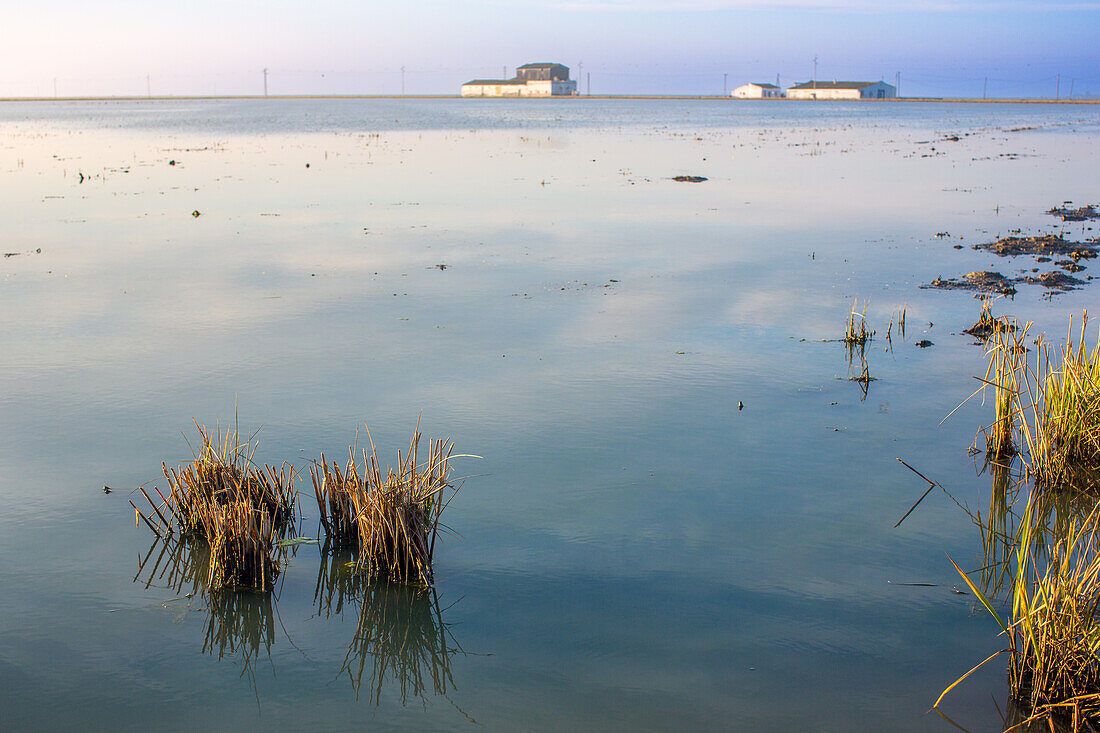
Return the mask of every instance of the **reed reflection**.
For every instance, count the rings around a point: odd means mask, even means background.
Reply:
[[[346,674],[358,700],[365,681],[368,700],[376,706],[380,704],[384,690],[391,688],[397,692],[403,707],[411,698],[427,701],[429,693],[443,697],[454,704],[448,695],[454,687],[452,661],[456,654],[464,653],[444,621],[437,594],[433,587],[417,584],[393,584],[370,581],[363,573],[355,571],[355,558],[351,551],[333,548],[327,544],[322,550],[314,598],[318,617],[326,618],[344,613],[345,606],[358,608],[357,624],[338,676]]]
[[[276,608],[272,593],[222,588],[214,589],[209,586],[211,558],[210,546],[200,539],[185,536],[167,535],[156,539],[140,562],[133,582],[141,583],[147,588],[154,586],[174,591],[178,596],[163,603],[167,609],[171,603],[186,601],[185,610],[206,613],[201,651],[222,660],[228,658],[241,664],[241,676],[247,679],[259,702],[258,688],[255,677],[255,662],[263,656],[270,660],[272,647],[276,639]]]

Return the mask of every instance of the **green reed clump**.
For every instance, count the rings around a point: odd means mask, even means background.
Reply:
[[[865,316],[866,310],[866,304],[861,311],[857,312],[858,300],[853,304],[850,314],[843,342],[850,347],[855,346],[862,346],[874,337],[874,331],[867,328]]]
[[[1090,352],[1085,345],[1086,312],[1082,318],[1080,341],[1075,347],[1071,331],[1060,351],[1060,359],[1055,368],[1048,361],[1040,374],[1041,406],[1037,409],[1036,448],[1036,471],[1048,483],[1060,483],[1070,478],[1075,471],[1095,472],[1100,469],[1100,340]]]
[[[372,439],[370,451],[362,452],[363,473],[359,469],[355,448],[349,449],[349,459],[343,467],[323,456],[310,470],[323,526],[331,541],[358,549],[357,562],[372,576],[391,581],[431,583],[434,548],[439,531],[441,514],[459,488],[451,482],[453,443],[448,440],[430,441],[427,459],[421,463],[419,447],[421,436],[417,428],[406,454],[398,454],[397,469],[381,469]]]
[[[1032,716],[1026,722],[1047,718],[1053,730],[1054,718],[1072,718],[1074,731],[1082,720],[1100,720],[1100,553],[1097,538],[1100,507],[1094,507],[1085,518],[1072,518],[1061,532],[1048,536],[1043,532],[1038,505],[1042,493],[1033,491],[1020,523],[1014,546],[1015,562],[1011,582],[1011,616],[1003,619],[990,600],[956,564],[955,568],[1001,628],[1010,647],[994,654],[949,686],[932,707],[936,707],[946,694],[979,667],[1003,653],[1010,654],[1008,678],[1011,694]]]

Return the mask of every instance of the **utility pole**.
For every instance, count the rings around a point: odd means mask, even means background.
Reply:
[[[727,81],[728,73],[723,73],[723,97],[727,96]]]
[[[151,86],[150,75],[147,74],[146,80],[147,82],[147,96],[151,98]]]
[[[986,95],[987,89],[988,78],[987,75],[984,79],[983,84],[983,92],[982,97],[984,101],[987,97],[987,93]]]
[[[577,75],[578,87],[580,84],[580,80],[584,77],[583,66],[583,60],[578,62],[578,71]]]
[[[507,66],[505,65],[506,66],[502,66],[502,76],[501,78],[505,80],[508,78],[507,75]]]
[[[900,71],[897,71],[895,78],[895,97],[900,97]]]
[[[1056,79],[1056,100],[1060,99],[1060,73],[1058,73]]]
[[[780,79],[780,75],[781,74],[777,73],[776,80],[776,87],[781,89]]]
[[[587,86],[587,95],[590,96],[591,94],[590,72],[586,72]]]
[[[815,55],[813,61],[813,88],[816,89],[817,66],[818,60],[817,54]]]
[[[264,67],[263,72],[264,96],[267,97],[268,95],[268,69]]]
[[[401,95],[404,96],[405,94],[405,74],[406,68],[403,64],[400,69],[401,73]]]
[[[1071,78],[1071,83],[1069,92],[1068,96],[1068,100],[1073,98],[1073,92],[1074,82],[1075,80]]]
[[[54,97],[56,98],[58,97],[57,84],[57,78],[55,77],[54,76],[53,81]]]

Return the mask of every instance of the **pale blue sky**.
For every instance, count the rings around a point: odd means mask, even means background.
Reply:
[[[261,93],[264,67],[268,67],[270,93],[400,93],[403,65],[407,93],[456,93],[463,80],[495,76],[529,61],[556,61],[569,65],[586,90],[584,74],[591,73],[592,93],[721,93],[725,73],[730,88],[749,80],[793,82],[809,79],[818,56],[818,79],[892,79],[900,71],[903,95],[980,96],[987,77],[989,96],[1053,96],[1061,73],[1061,95],[1100,94],[1100,1],[977,0],[972,2],[839,0],[502,0],[385,2],[341,0],[197,0],[169,3],[152,0],[44,0],[5,9],[0,34],[0,95],[53,95],[55,80],[60,95],[113,94]]]

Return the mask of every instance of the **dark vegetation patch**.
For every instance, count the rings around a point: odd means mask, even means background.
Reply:
[[[1100,218],[1100,214],[1095,205],[1088,205],[1076,208],[1071,208],[1064,203],[1061,207],[1056,206],[1051,208],[1048,212],[1049,214],[1060,217],[1063,222],[1094,220]]]
[[[1019,279],[1018,282],[1043,285],[1042,286],[1047,288],[1065,291],[1072,290],[1087,283],[1082,280],[1061,272],[1049,272],[1034,276],[1027,276]]]
[[[1068,256],[1075,261],[1084,258],[1093,258],[1097,256],[1097,242],[1073,242],[1054,234],[1039,236],[1011,236],[1002,238],[991,243],[975,245],[975,249],[990,252],[1002,257],[1024,255],[1059,256]]]
[[[945,279],[938,277],[929,284],[920,286],[925,289],[958,290],[969,290],[981,292],[1011,295],[1015,294],[1016,290],[1012,280],[999,273],[990,271],[969,272],[963,278],[953,278]]]

